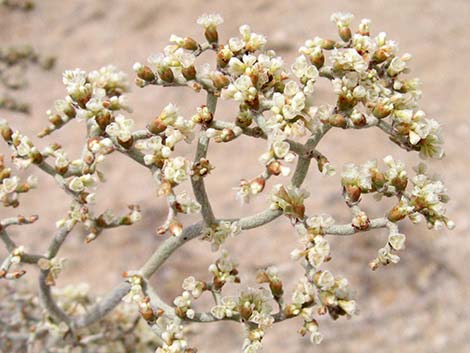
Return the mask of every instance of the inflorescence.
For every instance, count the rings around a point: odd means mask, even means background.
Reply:
[[[126,98],[130,85],[125,74],[111,65],[88,73],[79,69],[66,71],[62,77],[68,95],[47,112],[49,123],[39,134],[40,138],[51,135],[75,119],[86,125],[87,137],[80,158],[73,158],[56,142],[41,149],[4,120],[0,122],[1,135],[11,148],[13,164],[22,169],[34,165],[54,178],[71,200],[67,214],[56,223],[57,231],[44,255],[29,254],[8,235],[8,227],[35,222],[37,216],[1,220],[0,234],[9,254],[1,266],[0,277],[15,280],[26,273],[15,269],[23,263],[35,264],[41,269],[40,296],[46,319],[32,334],[37,336],[45,324],[77,347],[96,333],[85,336],[76,333],[102,320],[122,300],[134,306],[158,339],[157,353],[189,353],[197,351],[188,344],[185,326],[190,323],[229,320],[241,323],[245,327],[244,353],[261,351],[263,337],[272,325],[297,316],[303,321],[298,332],[318,344],[322,340],[317,317],[328,314],[331,318],[350,317],[358,312],[354,292],[348,280],[327,270],[324,265],[333,258],[328,237],[336,235],[345,236],[380,228],[386,229],[388,236],[369,265],[373,269],[400,261],[397,253],[405,248],[405,235],[399,232],[398,223],[407,218],[416,223],[423,221],[432,229],[455,227],[445,214],[446,190],[441,180],[428,172],[424,164],[419,164],[411,175],[404,163],[391,157],[343,166],[340,189],[351,214],[350,222],[338,225],[329,214],[311,214],[304,204],[310,193],[301,187],[311,163],[316,162],[319,172],[327,177],[337,171],[317,146],[330,129],[380,129],[398,146],[408,151],[416,151],[422,159],[444,157],[439,124],[417,107],[421,95],[419,79],[407,79],[411,54],[399,54],[397,44],[383,33],[371,37],[369,20],[362,19],[356,31],[351,30],[352,14],[337,13],[331,17],[338,30],[339,40],[316,38],[306,40],[290,68],[268,45],[266,37],[253,32],[247,24],[240,27],[240,35],[222,42],[217,29],[223,21],[219,14],[202,15],[197,22],[204,30],[204,41],[173,35],[162,53],[149,56],[148,63],[134,63],[137,86],[189,87],[197,94],[206,93],[207,104],[195,108],[193,117],[183,117],[176,105],[169,103],[144,129],[136,130]],[[104,179],[101,163],[116,153],[121,153],[149,170],[157,186],[157,195],[167,200],[168,215],[155,232],[167,238],[140,270],[125,272],[125,281],[102,300],[80,312],[70,311],[70,298],[77,298],[77,294],[68,294],[68,301],[50,291],[65,262],[56,256],[69,233],[79,224],[87,230],[86,243],[94,241],[107,229],[135,224],[141,217],[139,205],[131,205],[128,212],[120,216],[110,209],[99,212],[94,205],[97,190]],[[238,264],[224,248],[225,241],[247,230],[265,225],[282,215],[287,216],[299,239],[299,245],[290,255],[305,271],[292,293],[285,293],[282,278],[275,267],[260,269],[256,276],[261,288],[242,288],[236,296],[224,295],[226,283],[241,284]],[[207,158],[209,143],[228,143],[243,136],[266,140],[266,149],[259,158],[261,172],[257,177],[241,179],[234,196],[245,204],[265,191],[270,202],[264,212],[238,219],[224,219],[214,213],[204,187],[214,167]],[[205,239],[220,256],[210,267],[207,279],[187,278],[182,282],[182,291],[170,304],[161,299],[149,283],[150,278],[173,252],[185,243],[197,237]],[[22,180],[13,174],[1,158],[0,163],[0,199],[5,207],[18,207],[21,194],[38,186],[34,177]],[[371,218],[360,206],[364,194],[372,194],[378,200],[385,197],[394,200],[394,205],[383,217]],[[318,105],[313,102],[317,81],[329,80],[337,102],[333,105]],[[232,121],[216,119],[216,107],[219,99],[235,101],[240,108]],[[214,298],[214,305],[205,312],[198,311],[193,304],[206,291]],[[178,155],[178,146],[195,140],[197,144],[194,160]],[[206,51],[215,52],[215,64],[198,63],[199,56]],[[201,214],[202,221],[188,226],[183,225],[184,214]],[[267,185],[278,176],[291,176],[290,183]],[[191,181],[193,195],[179,189],[179,184]]]

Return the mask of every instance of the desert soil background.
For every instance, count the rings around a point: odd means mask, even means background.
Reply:
[[[219,33],[222,39],[235,35],[240,24],[250,23],[254,31],[267,35],[272,47],[290,63],[304,40],[315,36],[334,37],[336,28],[329,20],[330,14],[340,10],[354,13],[357,19],[364,17],[372,19],[372,32],[385,31],[400,43],[400,51],[413,53],[412,73],[423,80],[422,108],[431,116],[442,122],[446,141],[447,159],[430,163],[447,182],[451,199],[447,212],[457,223],[456,230],[438,235],[423,226],[404,225],[401,230],[408,235],[407,250],[403,252],[400,264],[371,272],[366,265],[383,243],[385,234],[379,231],[332,241],[333,260],[328,266],[334,273],[345,275],[356,289],[361,312],[357,318],[332,322],[328,317],[320,320],[325,343],[314,347],[295,332],[301,322],[284,322],[269,331],[264,341],[266,352],[366,353],[370,352],[459,353],[470,352],[469,260],[470,256],[470,180],[469,175],[470,121],[468,116],[470,81],[468,66],[470,61],[470,0],[439,1],[421,0],[319,1],[315,0],[281,1],[140,1],[78,1],[44,0],[30,13],[0,11],[0,45],[30,43],[40,51],[57,56],[57,65],[51,73],[31,68],[28,89],[17,94],[33,103],[33,113],[29,116],[0,111],[12,124],[32,137],[46,124],[45,112],[55,100],[66,95],[60,76],[63,70],[78,67],[89,71],[111,63],[134,77],[131,67],[135,61],[145,61],[148,56],[161,50],[171,33],[201,38],[202,34],[195,21],[202,12],[220,12],[226,20]],[[108,159],[104,166],[108,179],[98,192],[99,206],[124,211],[127,204],[139,203],[143,210],[143,222],[132,227],[109,231],[89,246],[83,244],[84,233],[75,230],[60,254],[69,258],[67,269],[58,284],[62,286],[84,281],[90,283],[95,294],[103,294],[121,280],[120,272],[138,268],[162,240],[153,231],[164,218],[164,201],[156,197],[150,174],[118,155]],[[261,170],[256,158],[264,147],[262,142],[241,138],[232,144],[212,146],[208,157],[217,167],[206,182],[217,216],[245,215],[263,209],[266,203],[265,196],[248,206],[240,207],[231,189],[244,177],[253,177]],[[283,278],[290,279],[301,273],[289,260],[289,253],[296,243],[296,237],[286,219],[281,218],[263,228],[247,232],[229,241],[227,246],[242,264],[243,281],[254,286],[253,275],[257,268],[272,264],[278,264]],[[65,215],[67,196],[56,187],[52,179],[35,171],[40,181],[40,190],[24,196],[22,210],[1,210],[2,216],[37,213],[42,217],[35,226],[23,227],[14,235],[32,251],[43,250],[52,235],[54,222]],[[405,160],[412,165],[418,163],[418,156],[401,151],[377,130],[362,131],[334,131],[324,139],[319,147],[339,170],[345,162],[359,162],[392,154]],[[196,240],[181,248],[151,281],[168,301],[180,292],[179,284],[189,273],[205,279],[207,267],[214,258],[207,243]],[[187,117],[204,101],[204,96],[186,89],[134,88],[129,96],[137,126],[142,127],[169,102],[176,103]],[[329,212],[339,221],[346,221],[349,215],[340,198],[339,176],[324,178],[313,168],[304,185],[313,193],[307,204],[310,213]],[[196,325],[191,342],[203,352],[238,352],[241,340],[241,329],[236,323]],[[73,155],[80,151],[84,132],[81,126],[73,123],[60,134],[51,136],[47,142],[58,141]],[[385,212],[385,206],[371,200],[364,203],[367,214],[379,216]],[[218,114],[221,119],[233,119],[234,107],[221,103]],[[322,87],[318,92],[318,101],[327,96]],[[292,288],[293,280],[287,280],[287,287]],[[34,279],[34,270],[25,278]],[[0,152],[6,152],[5,145],[0,145]],[[189,156],[189,146],[184,153]]]

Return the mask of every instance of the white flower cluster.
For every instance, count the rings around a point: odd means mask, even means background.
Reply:
[[[223,287],[227,283],[233,282],[237,283],[240,282],[240,278],[238,276],[237,263],[229,257],[229,253],[225,250],[221,250],[221,255],[214,263],[209,266],[208,270],[212,273],[213,277],[213,282],[215,289],[219,289]]]
[[[271,314],[272,308],[269,302],[271,298],[270,292],[263,288],[257,290],[249,288],[245,291],[241,292],[238,297],[223,297],[221,303],[215,306],[211,309],[211,313],[217,318],[222,319],[226,317],[231,317],[238,314],[242,320],[255,324],[258,327],[250,329],[246,342],[244,352],[257,352],[262,348],[261,341],[264,335],[264,330],[272,326],[274,319]]]
[[[273,187],[273,190],[271,196],[271,201],[270,208],[275,210],[278,209],[282,210],[285,215],[290,217],[294,219],[302,220],[304,218],[305,212],[304,200],[310,195],[306,190],[298,188],[291,186],[285,186],[281,184],[278,184]]]
[[[384,195],[388,197],[395,196],[399,196],[405,189],[408,182],[408,178],[404,163],[398,160],[394,160],[392,156],[387,156],[382,160],[388,168],[383,172],[379,170],[377,160],[368,161],[361,165],[351,163],[345,165],[343,169],[341,182],[344,189],[347,202],[353,204],[360,201],[361,194],[372,193],[377,193],[377,199]]]
[[[36,148],[28,137],[23,135],[18,131],[13,131],[8,125],[7,121],[3,119],[0,119],[0,131],[1,135],[10,146],[13,151],[12,158],[13,162],[17,168],[24,169],[28,167],[33,163],[39,164],[43,161],[43,157],[39,150]]]
[[[319,268],[323,263],[329,260],[330,256],[330,246],[324,235],[327,234],[327,229],[334,224],[334,219],[328,215],[324,214],[307,218],[304,223],[299,223],[296,227],[296,232],[301,236],[300,241],[302,245],[302,249],[296,249],[291,253],[291,257],[295,260],[303,258],[307,260],[310,266],[315,269]]]
[[[19,193],[24,193],[29,191],[37,186],[37,178],[33,176],[29,176],[25,182],[21,182],[20,178],[17,176],[11,175],[11,169],[6,167],[4,164],[4,157],[0,153],[0,201],[4,207],[17,207],[19,204]]]
[[[145,295],[143,291],[143,281],[141,277],[137,275],[132,275],[128,277],[128,281],[131,285],[131,288],[129,292],[123,299],[124,302],[129,303],[134,303],[139,304],[144,301]]]
[[[352,316],[356,311],[356,306],[347,280],[339,277],[335,278],[331,272],[319,269],[321,265],[330,260],[330,245],[325,237],[328,233],[328,229],[334,224],[334,220],[330,215],[323,214],[307,218],[304,222],[296,224],[296,231],[301,236],[300,241],[302,248],[292,251],[291,256],[293,260],[301,259],[308,270],[306,276],[302,278],[292,296],[292,303],[286,309],[287,315],[300,316],[304,319],[304,327],[300,330],[301,334],[310,333],[312,343],[321,343],[322,337],[318,330],[318,325],[314,317],[317,312],[329,313],[333,320],[343,315]]]
[[[416,169],[417,175],[411,179],[413,186],[410,199],[409,204],[414,207],[414,211],[423,215],[426,220],[429,227],[438,230],[445,226],[452,230],[455,226],[454,222],[448,219],[445,215],[446,211],[445,206],[449,199],[448,195],[446,193],[446,189],[442,181],[436,176],[428,176],[425,164],[420,164]]]
[[[429,177],[426,166],[422,163],[416,168],[417,176],[409,179],[404,163],[387,156],[383,161],[388,168],[384,171],[380,171],[376,161],[368,161],[362,165],[346,164],[342,174],[342,183],[346,200],[350,204],[354,204],[360,201],[361,193],[376,193],[378,199],[383,196],[396,196],[399,201],[388,214],[389,220],[396,222],[408,216],[415,223],[420,221],[424,216],[430,228],[441,229],[444,224],[451,230],[455,224],[445,216],[445,204],[449,199],[446,193],[446,189],[442,181],[436,176]],[[411,192],[406,192],[410,180],[413,185]],[[358,218],[365,218],[357,214],[356,221],[360,223]]]
[[[10,239],[6,231],[7,226],[34,222],[38,217],[2,219],[2,238],[10,252],[0,269],[0,278],[19,278],[25,271],[7,273],[9,266],[20,262],[37,264],[47,275],[46,284],[52,286],[63,267],[63,261],[54,257],[63,240],[78,222],[88,231],[85,242],[93,241],[106,229],[135,223],[142,218],[139,206],[130,205],[127,215],[117,217],[110,209],[96,215],[92,206],[95,188],[105,175],[99,168],[108,154],[119,152],[147,168],[159,186],[157,195],[166,197],[169,215],[156,232],[162,235],[168,232],[174,237],[166,240],[139,272],[124,273],[129,291],[123,300],[137,305],[141,317],[159,337],[158,353],[193,353],[184,336],[184,323],[229,320],[240,321],[246,330],[242,353],[260,353],[265,331],[277,322],[298,316],[304,321],[298,333],[310,336],[311,343],[320,343],[323,339],[316,316],[328,314],[332,319],[357,314],[354,294],[348,281],[325,268],[331,257],[330,235],[350,235],[378,228],[388,229],[387,241],[370,264],[371,269],[400,261],[396,251],[404,250],[406,238],[396,224],[407,217],[415,224],[424,218],[430,228],[455,227],[446,215],[445,204],[449,199],[441,179],[429,175],[423,165],[418,166],[414,177],[409,176],[404,163],[388,156],[383,159],[384,168],[375,160],[344,166],[341,181],[343,196],[353,215],[348,223],[338,224],[327,214],[308,216],[305,201],[309,193],[301,187],[313,160],[323,175],[333,175],[335,171],[326,156],[317,149],[321,139],[333,128],[350,129],[379,128],[399,147],[419,152],[422,158],[442,158],[443,154],[439,123],[427,117],[418,105],[421,94],[418,79],[408,79],[410,54],[399,55],[397,44],[382,33],[371,37],[368,19],[363,19],[354,33],[350,27],[354,17],[347,13],[336,13],[331,18],[338,30],[339,40],[316,38],[305,42],[289,69],[274,51],[266,49],[266,38],[244,25],[240,27],[240,36],[221,43],[217,27],[224,21],[218,14],[204,14],[196,22],[204,28],[204,41],[172,34],[163,52],[149,57],[149,65],[134,64],[137,85],[182,86],[207,94],[206,105],[200,105],[191,119],[185,119],[174,104],[169,104],[142,130],[134,130],[134,121],[123,114],[129,109],[124,94],[128,89],[128,78],[111,65],[88,73],[79,69],[65,71],[63,78],[68,95],[54,104],[54,110],[48,111],[50,124],[38,135],[42,138],[74,119],[86,121],[87,135],[80,158],[71,159],[60,145],[54,143],[39,151],[27,137],[13,131],[4,120],[0,120],[0,134],[13,150],[13,161],[21,169],[34,164],[53,177],[72,199],[67,216],[56,223],[59,230],[50,248],[51,258],[26,253]],[[291,252],[291,258],[301,264],[305,271],[287,303],[281,278],[275,266],[261,267],[255,277],[261,288],[242,288],[237,296],[226,296],[226,283],[241,283],[238,266],[224,249],[208,269],[211,277],[206,283],[191,276],[184,279],[181,294],[168,304],[153,291],[147,277],[156,271],[174,250],[195,237],[209,241],[213,251],[219,250],[228,238],[248,229],[270,222],[282,214],[286,215],[300,237],[300,246]],[[297,158],[297,166],[289,184],[275,184],[271,189],[269,209],[253,216],[239,219],[215,218],[208,199],[204,179],[214,168],[207,158],[209,143],[230,143],[243,135],[266,140],[267,147],[259,158],[264,170],[255,178],[241,179],[236,197],[245,203],[263,191],[271,177],[288,176],[291,171],[289,164]],[[37,183],[33,177],[23,183],[6,168],[0,154],[0,201],[6,206],[18,207],[18,194],[29,191]],[[80,289],[68,289],[65,300],[57,305],[68,315],[84,315],[85,319],[102,314],[94,309],[88,314],[87,295]],[[364,194],[371,194],[378,200],[384,197],[395,198],[395,204],[384,217],[372,218],[358,206]],[[314,105],[315,84],[321,79],[330,80],[335,102],[329,105]],[[215,118],[218,98],[234,101],[239,107],[232,122]],[[67,324],[53,321],[54,313],[46,312],[47,319],[37,327],[71,340]],[[185,143],[191,143],[197,130],[199,136],[195,160],[191,162],[175,151]],[[195,301],[208,291],[214,302],[210,312],[197,312]],[[178,214],[200,213],[203,220],[184,229]],[[209,51],[215,52],[216,64],[198,65],[197,58]],[[111,308],[123,294],[120,290],[102,300],[104,307]],[[195,200],[188,192],[175,189],[190,180]],[[125,313],[120,321],[138,327]],[[115,340],[127,338],[123,327]],[[106,345],[106,350],[118,352],[122,349]],[[279,310],[273,313],[274,302]],[[101,340],[95,334],[91,340]]]
[[[211,242],[213,251],[217,251],[225,241],[227,238],[232,237],[237,235],[242,231],[240,226],[237,222],[221,221],[211,226],[204,228],[202,232],[202,237],[203,239]]]
[[[337,113],[341,117],[338,123],[338,115],[334,119],[329,115],[315,115],[322,121],[333,126],[344,127],[360,127],[373,123],[375,119],[383,119],[390,118],[393,134],[397,138],[396,142],[406,148],[419,151],[421,157],[441,158],[443,154],[439,123],[435,120],[426,118],[424,113],[418,109],[418,101],[421,95],[418,79],[405,79],[400,76],[409,72],[408,63],[411,59],[411,54],[405,54],[397,57],[398,46],[394,41],[388,39],[385,33],[380,33],[374,38],[369,35],[369,20],[362,20],[357,33],[352,35],[349,26],[353,18],[350,14],[340,14],[332,15],[332,21],[336,23],[341,38],[349,44],[345,45],[316,37],[312,40],[307,41],[299,51],[331,80],[334,91],[337,95]],[[330,61],[325,60],[324,50],[331,51]],[[303,59],[301,67],[307,67]]]
[[[183,353],[187,352],[186,347],[187,349],[188,344],[184,337],[183,326],[176,321],[168,318],[164,316],[158,318],[156,324],[159,329],[162,332],[161,336],[163,343],[162,347],[157,348],[156,353]]]
[[[65,71],[63,75],[63,82],[69,94],[65,99],[56,101],[54,107],[56,109],[47,111],[51,124],[42,131],[39,135],[41,137],[47,135],[60,128],[74,118],[81,120],[94,121],[93,128],[104,130],[113,121],[115,112],[121,110],[130,111],[124,93],[129,90],[129,86],[127,77],[124,73],[117,70],[114,66],[110,65],[88,73],[79,69]]]
[[[388,240],[387,244],[382,248],[379,249],[377,253],[377,257],[369,263],[369,267],[373,270],[377,269],[380,265],[385,266],[389,264],[394,264],[399,263],[400,257],[392,252],[397,251],[404,250],[405,246],[406,237],[404,234],[400,233],[395,229],[391,229],[389,233]]]

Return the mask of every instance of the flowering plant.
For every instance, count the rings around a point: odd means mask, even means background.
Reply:
[[[419,164],[411,176],[404,163],[390,156],[361,164],[346,164],[343,169],[340,189],[351,214],[350,222],[339,224],[328,214],[311,214],[304,204],[310,193],[301,187],[311,164],[316,162],[319,172],[327,178],[336,171],[317,145],[331,129],[381,129],[399,148],[417,152],[422,159],[444,157],[438,122],[428,117],[418,108],[419,80],[406,78],[410,54],[399,55],[397,44],[382,33],[371,37],[368,20],[362,20],[354,34],[351,29],[352,15],[339,13],[331,17],[338,30],[339,40],[315,38],[306,41],[290,69],[268,46],[266,38],[244,25],[240,27],[240,36],[224,41],[219,39],[218,27],[223,21],[219,15],[203,15],[197,21],[204,29],[204,41],[173,35],[161,54],[149,56],[148,64],[134,63],[137,87],[172,86],[188,87],[207,96],[206,104],[196,108],[192,118],[184,118],[175,105],[169,104],[143,129],[135,130],[126,98],[129,87],[127,76],[111,65],[88,73],[79,69],[66,71],[62,77],[68,96],[55,102],[54,109],[47,112],[50,123],[39,134],[40,138],[51,135],[73,120],[79,120],[86,126],[87,136],[81,156],[73,160],[60,145],[54,143],[42,148],[35,146],[29,138],[12,129],[5,119],[0,122],[1,135],[12,149],[12,161],[20,169],[35,166],[52,177],[71,199],[68,213],[56,223],[57,232],[44,254],[31,254],[22,246],[18,246],[8,233],[8,227],[36,222],[37,216],[1,219],[0,236],[9,253],[0,269],[0,278],[16,280],[25,274],[21,264],[35,264],[40,270],[39,288],[41,305],[46,311],[29,340],[42,339],[46,344],[58,344],[51,336],[59,336],[65,351],[99,342],[106,348],[106,335],[97,333],[93,325],[104,320],[111,320],[122,337],[127,331],[118,325],[130,325],[135,315],[107,316],[124,300],[126,313],[132,304],[154,334],[158,353],[196,352],[188,343],[185,326],[192,323],[229,320],[241,323],[245,329],[242,352],[253,353],[261,350],[263,337],[272,325],[296,317],[303,321],[298,332],[317,344],[323,340],[316,317],[327,314],[333,319],[355,316],[357,308],[352,287],[348,280],[329,271],[324,265],[332,258],[329,236],[348,236],[380,228],[386,229],[388,237],[370,263],[371,270],[399,261],[398,252],[404,249],[405,235],[399,232],[398,224],[407,217],[414,223],[425,221],[430,228],[455,227],[445,214],[446,188],[437,177],[429,174],[424,164]],[[102,300],[93,303],[85,294],[51,290],[65,263],[56,255],[75,226],[87,230],[86,243],[94,242],[107,229],[134,224],[141,219],[139,206],[131,205],[127,214],[117,216],[113,210],[98,211],[94,205],[96,191],[104,180],[101,163],[116,153],[123,154],[149,170],[155,180],[158,195],[168,202],[168,216],[157,228],[157,233],[167,238],[139,270],[126,272],[124,281]],[[214,167],[207,158],[209,143],[228,143],[243,136],[266,140],[266,150],[259,158],[261,171],[258,176],[241,180],[235,196],[244,204],[266,191],[271,178],[292,175],[289,184],[274,183],[269,192],[269,205],[265,211],[237,219],[226,219],[214,213],[205,186]],[[299,239],[299,247],[292,251],[292,259],[303,267],[304,272],[292,294],[285,293],[282,279],[275,267],[261,268],[256,276],[261,288],[241,288],[238,295],[226,295],[227,283],[241,284],[238,265],[224,248],[225,241],[250,229],[260,227],[283,215],[287,217]],[[219,259],[210,265],[208,279],[189,277],[182,282],[182,293],[171,302],[164,301],[150,284],[149,279],[181,245],[198,237],[209,242],[212,251],[220,251]],[[5,164],[2,157],[0,165],[0,199],[5,207],[18,207],[20,194],[38,186],[34,176],[22,182]],[[364,195],[370,193],[378,199],[390,198],[395,204],[385,215],[373,219],[359,206]],[[329,80],[337,101],[333,105],[314,105],[315,86],[320,79]],[[233,121],[216,119],[216,107],[219,99],[235,101],[239,108]],[[177,153],[179,146],[194,140],[197,144],[194,159],[190,161]],[[212,295],[214,304],[205,311],[198,311],[194,304],[205,291]],[[215,52],[215,65],[197,63],[201,53]],[[184,226],[184,214],[201,214],[201,222]],[[181,191],[179,185],[190,180],[194,195]],[[143,326],[133,325],[138,335],[142,335]],[[46,334],[43,327],[53,328]]]

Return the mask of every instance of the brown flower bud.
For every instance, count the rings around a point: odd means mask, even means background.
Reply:
[[[284,310],[284,314],[286,317],[287,318],[291,318],[296,316],[299,314],[296,314],[297,308],[295,308],[295,306],[291,304],[288,304]]]
[[[343,128],[347,127],[347,123],[346,119],[343,115],[339,114],[335,114],[331,116],[330,116],[328,120],[328,124],[332,125],[331,126]]]
[[[321,48],[327,50],[331,50],[335,48],[336,42],[334,40],[328,39],[323,39],[321,43]]]
[[[362,127],[366,125],[367,124],[367,120],[365,115],[361,113],[359,118],[353,119],[352,119],[354,126],[358,127]]]
[[[161,120],[159,117],[156,117],[147,127],[147,128],[150,132],[154,134],[158,134],[164,131],[167,127]]]
[[[102,131],[105,131],[106,127],[112,122],[113,118],[109,112],[104,112],[95,117],[95,120],[98,125]]]
[[[315,53],[309,56],[310,62],[319,69],[324,66],[325,59],[324,55],[322,51]]]
[[[381,48],[382,49],[378,49],[373,55],[371,59],[377,63],[381,63],[388,59],[389,55],[389,54],[386,50]]]
[[[212,44],[213,43],[217,43],[218,41],[218,33],[216,28],[214,27],[208,27],[205,31],[204,35],[208,42]]]
[[[137,71],[137,76],[141,79],[147,82],[151,82],[151,81],[155,80],[155,75],[153,71],[148,66],[144,65],[142,67],[141,65]]]
[[[139,311],[143,319],[147,321],[147,322],[152,321],[153,321],[156,319],[155,315],[153,311],[150,307],[145,308],[147,309],[141,310],[143,309],[139,310]]]
[[[120,139],[119,138],[117,139],[120,145],[126,149],[130,149],[128,148],[132,147],[134,140],[132,136],[131,137],[131,138],[126,141],[123,141]]]
[[[381,119],[385,118],[385,117],[389,116],[392,111],[392,109],[388,107],[386,107],[382,102],[381,104],[380,102],[376,104],[372,111],[373,114],[376,118]]]
[[[222,280],[218,277],[214,277],[213,280],[213,285],[214,289],[218,290],[222,288],[224,286],[225,282],[226,281]]]
[[[1,134],[3,138],[6,142],[10,142],[12,139],[13,132],[11,128],[7,127],[1,129]]]
[[[31,158],[33,163],[38,164],[42,163],[44,159],[44,158],[41,153],[37,150],[34,150],[31,154]]]
[[[170,224],[169,226],[169,230],[172,236],[179,236],[182,234],[183,230],[183,226],[178,220],[174,219],[173,219]]]
[[[56,128],[61,126],[62,124],[63,126],[63,121],[60,115],[56,114],[53,115],[48,118],[48,119]]]
[[[259,193],[264,189],[265,185],[265,179],[261,177],[257,177],[252,181],[250,183],[252,188],[254,192]]]
[[[352,185],[346,185],[345,188],[346,195],[349,201],[353,203],[355,203],[359,201],[361,196],[361,190],[358,186]]]
[[[281,174],[281,168],[282,166],[280,162],[278,161],[273,161],[268,164],[267,168],[270,174],[277,176]]]
[[[191,66],[185,67],[182,69],[182,73],[185,79],[189,81],[195,79],[197,73],[195,68],[194,65],[189,65]]]
[[[252,309],[249,307],[248,307],[241,305],[241,307],[239,309],[240,316],[245,320],[249,320],[252,314]]]
[[[226,67],[228,63],[233,55],[231,51],[229,50],[224,50],[223,51],[224,47],[223,45],[220,45],[219,50],[217,54],[217,65],[222,68]]]
[[[235,134],[233,130],[228,128],[224,128],[222,131],[222,142],[228,142],[234,139],[235,138]]]
[[[395,222],[399,221],[403,219],[408,215],[400,209],[400,205],[396,204],[390,211],[387,216],[387,217],[390,221]]]
[[[373,171],[372,174],[372,181],[376,189],[380,189],[385,183],[385,179],[384,175],[380,172],[376,171]]]
[[[271,282],[270,281],[269,287],[270,285],[270,289],[274,298],[280,298],[283,294],[283,285],[281,281],[279,280],[275,280]]]
[[[408,182],[408,178],[406,177],[402,177],[404,178],[395,178],[392,183],[395,187],[398,192],[404,191],[406,189]]]
[[[344,42],[348,42],[350,40],[352,36],[351,29],[348,27],[341,27],[338,31],[340,37]]]
[[[183,308],[179,307],[176,307],[175,309],[175,313],[178,317],[182,318],[186,318],[186,312]]]
[[[357,99],[351,95],[352,96],[346,96],[342,94],[341,93],[338,97],[337,104],[338,108],[343,111],[347,111],[354,107],[357,103]]]
[[[158,74],[161,79],[166,82],[171,83],[174,81],[174,75],[172,70],[168,67],[162,67],[158,69]]]
[[[197,41],[190,37],[185,37],[184,40],[184,42],[182,46],[184,49],[193,51],[197,49],[198,49],[199,45],[198,45]]]
[[[241,114],[237,116],[236,121],[236,125],[242,127],[247,127],[251,125],[252,121],[252,117],[248,114]]]
[[[217,89],[221,89],[227,87],[230,82],[228,78],[224,75],[220,73],[221,74],[216,74],[212,79],[212,81],[214,85]]]

